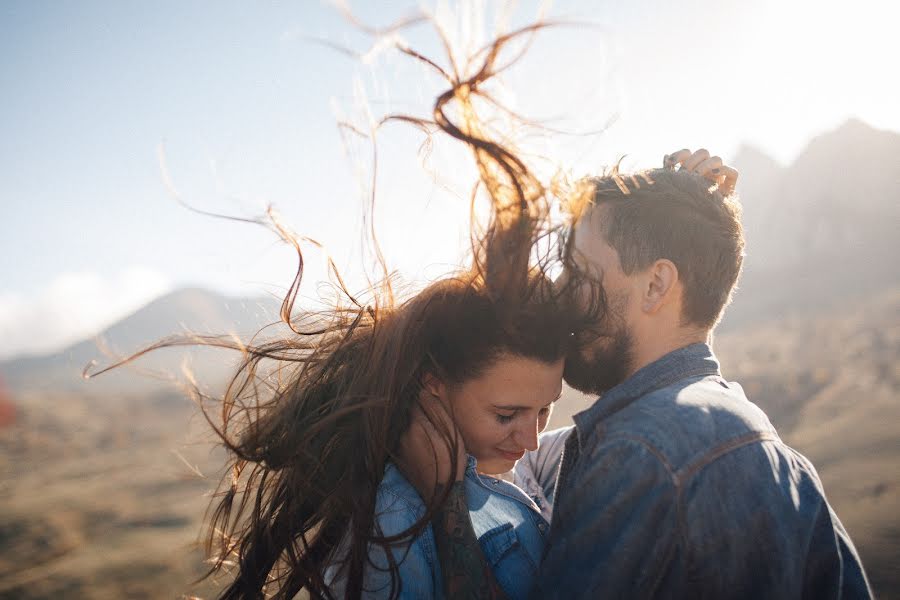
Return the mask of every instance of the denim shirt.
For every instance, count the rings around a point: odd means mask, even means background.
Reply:
[[[465,476],[465,489],[471,520],[482,550],[499,583],[510,599],[527,598],[535,583],[549,525],[532,499],[512,483],[477,473],[475,459],[469,456]],[[431,524],[412,540],[407,539],[389,547],[372,544],[369,551],[371,565],[367,565],[363,598],[391,598],[388,551],[398,565],[399,599],[443,598],[443,583]],[[414,488],[393,463],[389,463],[377,492],[375,519],[382,536],[398,535],[412,527],[425,513],[425,504]],[[330,568],[325,575],[334,596],[343,597],[342,577],[337,568]]]
[[[575,431],[566,441],[558,478],[551,531],[534,598],[870,598],[871,592],[855,547],[824,495],[822,484],[811,462],[783,442],[763,412],[748,400],[740,386],[722,379],[717,361],[707,344],[695,344],[676,350],[642,369],[575,417]]]

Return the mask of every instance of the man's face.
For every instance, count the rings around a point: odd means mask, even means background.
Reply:
[[[633,346],[631,319],[633,304],[631,299],[634,288],[633,280],[622,271],[617,251],[608,244],[600,233],[597,219],[601,216],[599,209],[594,209],[590,217],[586,217],[579,222],[574,231],[574,259],[579,268],[593,276],[600,276],[607,303],[606,309],[594,327],[576,333],[577,347],[567,356],[564,372],[564,378],[567,384],[584,393],[600,394],[620,383],[627,377],[631,369]]]

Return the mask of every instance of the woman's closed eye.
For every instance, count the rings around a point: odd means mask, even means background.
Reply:
[[[498,423],[503,424],[510,424],[520,411],[514,410],[509,413],[495,413],[495,417]],[[544,418],[548,417],[552,410],[552,405],[548,405],[540,409],[538,413],[538,418]]]
[[[503,424],[508,424],[512,422],[518,411],[514,411],[508,414],[499,413],[495,413],[496,419],[498,423]]]

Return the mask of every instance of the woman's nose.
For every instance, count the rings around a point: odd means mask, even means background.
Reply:
[[[530,424],[530,427],[526,425],[521,430],[517,432],[517,443],[527,450],[532,451],[538,449],[538,424],[536,420]]]

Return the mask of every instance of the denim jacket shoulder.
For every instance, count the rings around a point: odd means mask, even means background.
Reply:
[[[689,467],[695,470],[703,467],[722,455],[743,445],[765,441],[780,442],[778,435],[765,413],[747,399],[740,385],[724,380],[718,373],[690,378],[653,391],[629,404],[620,411],[594,426],[586,437],[607,442],[616,439],[631,439],[644,444],[664,460],[673,473]]]

